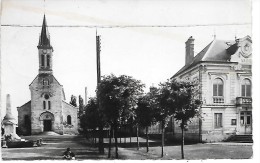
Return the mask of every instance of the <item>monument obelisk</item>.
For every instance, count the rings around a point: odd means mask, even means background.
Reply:
[[[15,119],[13,115],[12,116],[11,103],[10,94],[7,94],[6,99],[6,114],[4,118],[2,124],[3,122],[4,132],[4,136],[7,135],[7,136],[11,135],[12,139],[20,139],[20,138],[16,133],[16,128],[17,124]]]

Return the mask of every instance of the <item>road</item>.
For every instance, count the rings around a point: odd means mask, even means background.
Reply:
[[[36,136],[24,137],[25,139],[36,140],[42,138],[44,143],[41,147],[23,148],[2,148],[2,159],[5,160],[62,160],[62,154],[69,146],[76,155],[76,160],[86,160],[107,159],[107,147],[104,155],[100,155],[97,148],[83,137],[81,136],[62,136]],[[185,159],[191,160],[212,159],[244,159],[251,158],[253,153],[252,149],[252,145],[236,144],[232,145],[232,144],[219,143],[221,144],[201,144],[185,145],[184,149],[185,151]],[[159,160],[164,159],[168,160],[175,159],[181,159],[181,153],[180,146],[178,145],[165,146],[164,151],[164,156],[165,157],[161,158],[161,151],[160,142],[157,142],[150,140],[150,149],[148,153],[146,152],[145,143],[145,139],[139,138],[141,142],[141,146],[140,150],[137,150],[135,141],[137,140],[134,137],[132,140],[132,144],[130,147],[129,141],[129,137],[126,141],[127,145],[124,144],[125,140],[123,139],[121,140],[121,144],[119,148],[119,159],[141,160],[150,159],[154,159]],[[114,148],[112,151],[112,159],[114,159]],[[106,138],[105,143],[109,142]]]

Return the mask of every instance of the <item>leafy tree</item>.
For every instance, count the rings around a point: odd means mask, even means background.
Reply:
[[[147,94],[143,96],[138,99],[138,106],[136,110],[136,122],[137,130],[139,126],[146,129],[146,149],[148,153],[149,151],[149,144],[148,127],[155,123],[154,106],[155,108],[155,93],[158,91],[157,88],[153,87]]]
[[[165,129],[167,126],[170,118],[173,114],[175,109],[173,103],[174,103],[174,99],[172,98],[171,91],[169,88],[168,82],[164,82],[166,83],[160,83],[158,91],[157,91],[154,93],[156,97],[155,116],[156,121],[159,122],[162,128],[162,134],[161,157],[165,156],[164,155],[164,137]]]
[[[70,104],[76,107],[77,107],[77,100],[76,96],[72,95],[71,94],[71,99]]]
[[[132,78],[132,77],[124,75],[117,77],[115,75],[111,74],[112,75],[104,76],[99,85],[98,90],[98,95],[100,99],[100,101],[101,107],[105,115],[107,121],[114,130],[115,140],[116,154],[116,158],[118,158],[118,153],[117,132],[118,128],[125,120],[130,118],[132,116],[133,110],[136,106],[138,97],[142,94],[144,85],[138,80]]]
[[[83,130],[83,132],[86,136],[89,132],[87,131],[92,131],[92,134],[94,138],[95,139],[95,136],[94,136],[96,129],[98,126],[100,120],[98,114],[97,103],[97,99],[95,98],[90,98],[87,105],[85,107],[85,114],[82,114],[82,116],[80,116],[80,125]],[[95,140],[93,141],[96,142]]]
[[[84,110],[84,106],[83,97],[82,99],[81,95],[79,95],[79,118],[82,114],[83,115]]]
[[[188,123],[191,119],[197,116],[200,116],[199,108],[201,107],[202,102],[200,99],[199,85],[195,82],[184,81],[172,79],[167,82],[168,87],[170,87],[171,93],[174,100],[174,104],[173,105],[175,109],[174,114],[174,118],[178,121],[180,121],[180,125],[182,132],[182,143],[181,147],[182,159],[184,159],[184,149],[183,151],[184,143],[184,130],[187,129]]]

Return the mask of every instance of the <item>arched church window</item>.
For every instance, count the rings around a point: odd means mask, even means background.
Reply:
[[[50,57],[51,56],[47,55],[47,67],[50,67]]]
[[[41,55],[41,66],[44,67],[44,62],[45,58],[44,60],[44,55]]]
[[[213,96],[223,96],[223,83],[222,79],[218,78],[216,78],[213,82]]]
[[[71,116],[69,114],[67,117],[67,124],[71,125]]]
[[[51,103],[52,102],[48,101],[48,108],[50,111],[51,107]]]
[[[250,97],[251,95],[251,81],[249,79],[245,79],[242,81],[241,90],[241,96],[246,97]]]
[[[46,101],[43,101],[43,108],[46,109]]]

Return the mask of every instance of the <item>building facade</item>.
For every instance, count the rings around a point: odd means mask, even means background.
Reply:
[[[40,38],[39,39],[38,49],[39,63],[39,73],[29,86],[31,94],[31,100],[23,105],[17,108],[18,112],[18,128],[21,134],[28,135],[35,134],[39,134],[46,131],[52,131],[59,134],[78,134],[78,109],[65,101],[65,96],[63,87],[57,80],[54,76],[52,68],[53,66],[53,48],[50,43],[50,36],[48,31],[47,26],[46,20],[44,15]]]
[[[201,52],[194,56],[194,38],[190,37],[186,43],[186,56],[185,65],[171,78],[191,80],[197,80],[200,86],[201,95],[201,99],[203,102],[201,109],[202,119],[194,118],[190,124],[186,134],[189,138],[206,142],[222,141],[228,138],[232,135],[241,135],[252,134],[252,99],[251,95],[252,75],[251,67],[252,65],[252,53],[251,49],[252,41],[250,35],[243,38],[232,40],[219,40],[215,39],[204,48]],[[181,131],[179,125],[173,122],[172,120],[171,129],[175,138],[180,137]]]

